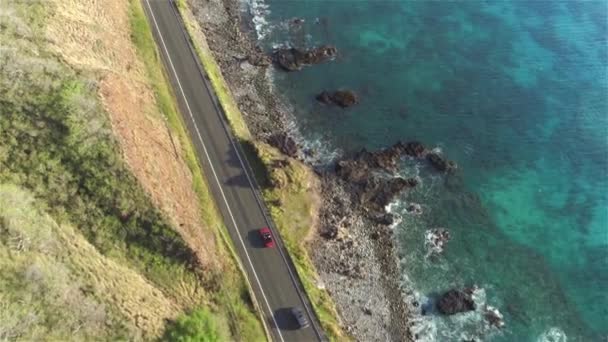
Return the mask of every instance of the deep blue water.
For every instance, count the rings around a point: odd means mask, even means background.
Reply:
[[[509,341],[565,340],[572,341],[605,341],[608,337],[608,78],[608,2],[600,1],[301,1],[267,0],[262,41],[267,48],[281,44],[305,47],[326,43],[336,44],[341,54],[334,62],[275,77],[277,87],[295,107],[295,117],[302,135],[310,142],[321,141],[326,150],[353,151],[362,148],[381,148],[400,140],[417,140],[438,148],[460,166],[456,176],[446,178],[413,161],[404,161],[403,173],[422,177],[422,186],[393,206],[392,211],[404,218],[396,228],[401,250],[405,279],[422,297],[454,287],[476,284],[485,289],[485,303],[497,307],[505,316],[506,328],[499,332],[481,324],[478,312],[446,318],[431,316],[419,318],[420,334],[430,340],[449,341],[475,336],[484,340]],[[318,105],[313,96],[324,89],[352,88],[362,96],[360,105],[344,110]],[[424,231],[431,227],[447,227],[453,236],[443,256],[437,259],[425,258]],[[422,204],[425,210],[419,218],[405,215],[403,205],[411,200]],[[295,16],[306,20],[300,30],[285,24]]]

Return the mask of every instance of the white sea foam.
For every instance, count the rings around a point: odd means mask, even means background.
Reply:
[[[262,0],[248,0],[246,3],[247,7],[252,18],[257,38],[260,40],[266,37],[270,32],[272,28],[266,18],[271,13],[268,5]]]
[[[431,150],[431,151],[438,154],[442,154],[442,147],[438,146],[437,146],[435,147]]]
[[[465,144],[463,148],[466,155],[473,155],[475,151],[474,147],[470,144]]]
[[[411,326],[410,330],[415,337],[417,342],[464,341],[462,340],[481,341],[492,340],[493,336],[503,334],[503,331],[489,324],[486,318],[488,311],[495,313],[499,317],[503,317],[498,310],[491,306],[487,305],[487,297],[485,289],[481,288],[476,288],[473,293],[472,297],[476,305],[476,310],[458,314],[447,317],[439,314],[435,308],[435,301],[419,292],[413,288],[413,284],[405,273],[402,277],[402,286],[405,290],[405,301],[408,303],[418,303],[419,312],[414,312],[410,320]],[[551,342],[556,341],[565,342],[565,340],[546,340]]]
[[[551,327],[540,335],[537,339],[537,342],[567,342],[567,336],[564,331],[557,327]]]
[[[393,213],[394,210],[400,206],[402,202],[399,200],[395,200],[386,205],[385,208],[384,208],[387,213]]]
[[[324,139],[319,137],[320,138],[305,139],[301,137],[297,140],[303,147],[304,151],[312,151],[314,154],[307,154],[303,156],[304,160],[309,163],[316,166],[323,166],[328,165],[334,161],[340,158],[343,153],[340,149],[331,147],[331,144]]]

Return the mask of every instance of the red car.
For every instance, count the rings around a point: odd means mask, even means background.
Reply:
[[[274,247],[274,241],[270,230],[268,227],[264,227],[259,230],[260,235],[263,241],[266,248],[270,248]]]

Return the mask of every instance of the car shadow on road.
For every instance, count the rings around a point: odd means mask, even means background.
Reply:
[[[262,239],[258,230],[250,230],[247,235],[247,239],[249,243],[250,246],[254,248],[265,248],[264,243]]]
[[[230,167],[235,168],[242,170],[244,169],[240,159],[238,157],[235,150],[231,146],[228,152],[227,150],[227,155],[224,160]],[[246,174],[239,172],[240,173],[229,178],[226,182],[227,185],[234,185],[240,187],[247,187],[247,188],[251,186],[248,179]],[[242,162],[247,162],[244,158]]]
[[[276,310],[274,314],[274,318],[279,329],[284,330],[298,330],[299,326],[296,320],[291,311],[291,308],[282,308],[277,310]]]
[[[250,184],[245,174],[242,174],[237,176],[228,178],[224,183],[225,185],[230,186],[235,186],[245,188],[250,188]]]

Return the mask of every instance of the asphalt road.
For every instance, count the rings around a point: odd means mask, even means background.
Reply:
[[[316,341],[325,339],[317,321],[277,232],[265,214],[263,204],[255,192],[256,188],[245,159],[231,134],[224,117],[189,43],[188,38],[173,3],[168,0],[142,0],[165,66],[171,80],[181,112],[198,154],[202,167],[235,246],[260,308],[265,318],[265,323],[274,341]],[[265,226],[271,227],[277,244],[275,248],[264,248],[256,230]],[[308,317],[312,326],[298,330],[296,322],[289,311],[291,307],[301,307]]]

